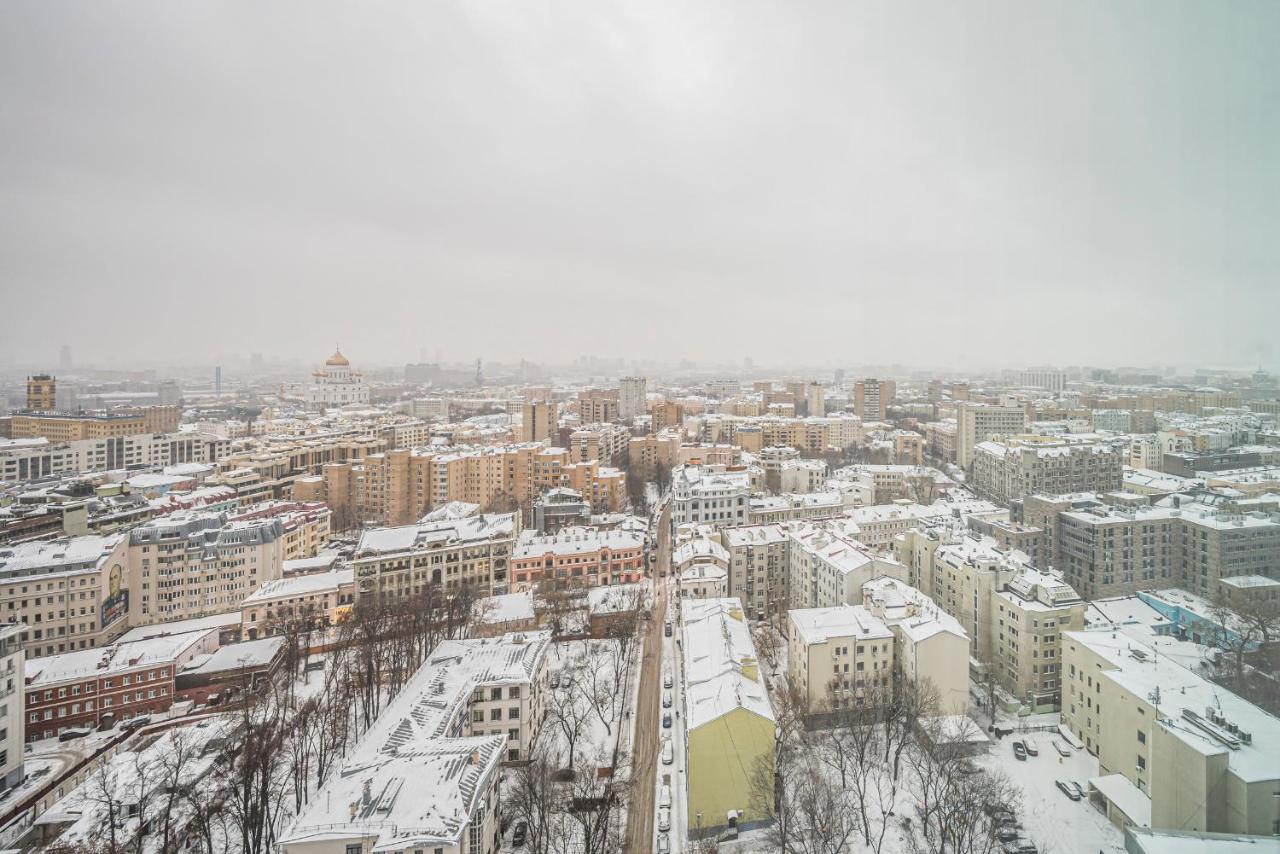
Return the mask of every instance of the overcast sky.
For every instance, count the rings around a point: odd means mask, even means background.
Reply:
[[[556,0],[497,2],[14,2],[0,11],[0,361],[53,361],[65,341],[82,361],[189,361],[238,352],[321,360],[338,340],[356,365],[431,357],[555,360],[586,353],[671,359],[839,362],[1276,365],[1279,361],[1280,203],[1280,2],[861,3]]]

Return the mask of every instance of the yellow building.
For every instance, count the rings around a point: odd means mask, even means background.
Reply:
[[[686,787],[687,823],[692,837],[726,827],[733,821],[742,829],[767,822],[759,809],[759,793],[752,794],[753,778],[763,766],[772,770],[775,729],[774,716],[740,599],[685,600],[681,605],[681,670],[686,728]]]
[[[36,412],[47,412],[56,409],[56,379],[52,375],[42,374],[28,376],[26,387],[26,409]]]
[[[173,433],[177,431],[181,413],[178,405],[162,405],[158,406],[133,407],[101,412],[85,413],[30,412],[13,414],[9,426],[10,438],[46,438],[53,442],[66,442],[78,440],[120,437],[146,433]]]

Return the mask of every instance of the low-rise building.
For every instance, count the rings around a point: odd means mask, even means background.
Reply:
[[[1100,776],[1089,781],[1091,799],[1101,800],[1124,823],[1137,823],[1133,811],[1149,810],[1150,828],[1273,835],[1276,827],[1275,791],[1280,790],[1280,763],[1276,762],[1275,745],[1280,743],[1280,720],[1130,636],[1109,630],[1068,632],[1064,639],[1065,690],[1062,721],[1097,759]]]
[[[679,694],[684,706],[686,767],[684,778],[687,826],[695,833],[712,833],[733,824],[744,830],[768,821],[758,810],[759,792],[753,792],[753,780],[772,779],[775,719],[741,602],[734,598],[720,599],[686,599],[681,602],[679,615],[681,643],[678,648],[683,689]]]
[[[803,697],[809,713],[821,713],[885,702],[891,697],[892,685],[894,636],[886,624],[861,605],[844,604],[833,607],[808,609],[793,609],[788,612],[788,684]]]
[[[437,585],[450,592],[467,585],[482,595],[507,592],[512,551],[519,528],[519,514],[481,514],[464,518],[439,520],[398,527],[367,529],[362,533],[354,554],[353,565],[356,582],[356,598],[371,595],[402,597],[420,593],[428,585]]]
[[[327,572],[295,575],[269,581],[247,596],[241,604],[242,628],[245,637],[251,639],[276,633],[288,622],[305,620],[311,628],[323,628],[337,624],[346,616],[354,602],[354,571],[350,568],[340,568]]]
[[[522,532],[514,545],[511,561],[511,587],[517,591],[543,585],[562,586],[588,586],[636,582],[646,578],[643,535],[624,529],[600,529],[589,527],[569,527],[549,536],[531,531]]]
[[[936,692],[939,713],[943,715],[964,714],[969,706],[969,640],[960,623],[920,591],[895,578],[883,576],[863,585],[863,603],[869,612],[889,626],[894,635],[894,660],[899,674],[914,683],[932,685]]]
[[[499,791],[501,762],[524,760],[545,718],[549,632],[530,632],[487,638],[442,642],[356,744],[340,772],[330,777],[278,841],[283,854],[345,854],[419,850],[463,854],[496,854],[499,846]]]
[[[26,732],[28,742],[54,737],[71,728],[107,726],[136,716],[159,714],[167,711],[174,701],[175,680],[177,668],[199,655],[216,651],[219,645],[217,628],[204,631],[158,636],[135,641],[120,641],[104,648],[80,650],[26,661],[24,679]]]

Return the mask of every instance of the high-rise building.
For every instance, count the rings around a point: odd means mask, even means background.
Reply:
[[[618,411],[618,416],[621,420],[628,421],[644,413],[646,409],[647,385],[647,378],[631,376],[620,379]]]
[[[28,377],[26,383],[26,408],[31,411],[44,412],[56,410],[56,379],[53,375],[45,374],[35,374]]]
[[[895,396],[896,388],[896,381],[867,378],[856,382],[854,390],[854,412],[864,421],[882,421],[886,419],[888,406]]]
[[[957,465],[966,469],[971,465],[976,445],[995,436],[1022,433],[1026,427],[1026,413],[1022,406],[1001,406],[963,402],[957,405],[956,417],[957,423],[955,444]]]
[[[536,400],[523,403],[522,440],[528,442],[537,442],[550,441],[557,428],[557,404],[553,401]]]
[[[823,386],[816,382],[810,382],[806,388],[805,396],[806,402],[806,414],[812,416],[821,416],[825,414],[825,390]]]

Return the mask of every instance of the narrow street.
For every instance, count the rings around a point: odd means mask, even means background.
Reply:
[[[656,766],[659,760],[659,716],[663,643],[663,627],[667,606],[667,576],[670,571],[670,511],[668,502],[659,519],[655,540],[656,558],[652,581],[654,598],[647,627],[641,664],[639,693],[635,712],[637,717],[632,757],[633,765],[631,776],[634,786],[629,807],[624,851],[630,854],[647,854],[653,850],[655,811]]]

